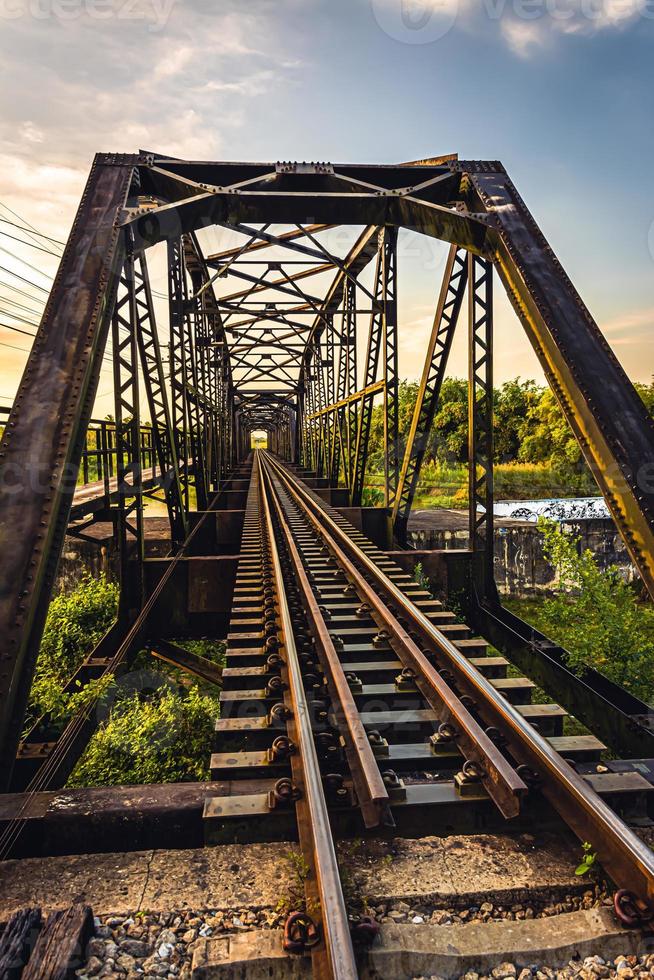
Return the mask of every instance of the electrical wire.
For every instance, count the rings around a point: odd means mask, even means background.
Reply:
[[[19,303],[7,297],[0,295],[0,302],[8,304],[24,311],[39,315],[42,313],[43,307],[42,305],[41,310],[37,310]]]
[[[26,353],[30,353],[31,348],[21,348],[14,345],[9,344],[3,341],[0,341],[0,345],[7,348],[14,350],[19,351]]]
[[[18,294],[35,302],[45,304],[42,299],[35,297],[14,285],[0,280],[0,286],[13,291],[11,292]],[[36,288],[43,288],[32,284]]]
[[[14,253],[0,245],[0,250],[11,257],[43,277],[52,280],[55,278],[48,273],[44,272],[40,269],[25,260],[18,257]]]
[[[48,289],[37,284],[32,282],[19,274],[8,268],[0,265],[0,270],[13,276],[17,278],[26,283],[34,288],[39,290],[47,294],[50,293]]]
[[[0,229],[0,235],[24,245],[44,252],[57,258],[61,257],[59,254],[38,244],[18,238]]]
[[[0,320],[0,328],[5,329],[12,330],[19,333],[30,337],[35,338],[35,334],[32,333],[14,325],[5,323]]]
[[[30,234],[29,226],[13,222],[8,219],[0,217],[0,222],[11,226],[19,230],[25,231],[28,234]],[[33,232],[40,237],[52,243],[63,247],[66,243],[40,232],[36,231],[36,229],[32,229]]]
[[[31,229],[31,233],[38,235],[40,234],[34,226],[7,205],[4,202],[0,201],[0,205],[4,210],[8,212],[14,217],[18,219],[27,229]],[[34,236],[28,232],[27,233],[32,237]]]

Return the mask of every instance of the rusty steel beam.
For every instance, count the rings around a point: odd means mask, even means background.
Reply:
[[[124,252],[124,239],[115,219],[127,198],[138,156],[104,155],[96,157],[18,391],[0,447],[0,702],[3,708],[0,718],[0,785],[6,785],[10,778],[52,586],[69,516],[83,444],[95,394]]]
[[[493,215],[496,227],[493,249],[498,271],[548,380],[575,435],[632,558],[651,596],[654,592],[654,422],[614,354],[502,166],[495,164],[470,175],[477,206]]]

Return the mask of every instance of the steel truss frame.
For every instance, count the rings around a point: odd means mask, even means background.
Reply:
[[[351,504],[362,503],[374,397],[383,401],[387,507],[402,540],[462,298],[465,254],[469,253],[470,313],[471,530],[473,547],[489,554],[490,505],[482,521],[478,504],[492,503],[492,352],[491,279],[496,268],[648,589],[654,594],[654,491],[645,477],[654,470],[654,426],[639,398],[500,163],[440,157],[395,166],[184,161],[143,153],[135,155],[101,154],[96,157],[0,447],[0,700],[0,768],[10,773],[56,569],[68,523],[80,459],[109,330],[116,344],[116,383],[120,404],[124,494],[119,495],[119,533],[138,528],[142,492],[135,420],[139,411],[136,375],[140,364],[174,542],[182,537],[191,507],[192,482],[201,508],[248,445],[250,432],[263,427],[276,451],[347,487]],[[451,251],[407,446],[399,446],[397,414],[397,237],[400,227],[451,243]],[[168,258],[170,345],[169,379],[165,375],[145,261],[146,251],[165,242]],[[207,255],[204,228],[228,229],[229,246]],[[331,237],[339,225],[363,228],[347,251]],[[365,363],[357,364],[357,325],[369,316]],[[376,257],[373,289],[366,287],[361,274]]]
[[[436,412],[458,318],[468,281],[468,253],[452,244],[449,251],[435,315],[404,453],[392,514],[393,525],[396,537],[400,543],[405,544],[409,517],[418,483],[421,468]]]

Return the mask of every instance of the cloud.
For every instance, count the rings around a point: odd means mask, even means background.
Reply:
[[[86,13],[74,19],[25,16],[6,19],[0,2],[0,200],[5,200],[46,232],[65,238],[94,153],[100,151],[134,152],[143,147],[174,156],[209,159],[230,156],[236,133],[246,125],[254,98],[281,96],[285,88],[296,83],[300,64],[286,35],[281,34],[283,11],[295,9],[296,0],[250,0],[247,5],[225,0],[218,5],[201,0],[151,0],[128,4],[141,18],[124,19],[125,0],[110,0],[114,17],[99,19],[91,14],[98,0],[78,0]],[[151,11],[168,11],[156,30]],[[39,0],[40,10],[56,10],[55,0]],[[11,0],[28,11],[35,0]]]
[[[543,33],[537,25],[533,23],[510,20],[502,21],[501,29],[502,34],[511,49],[521,57],[528,57],[534,48],[541,47],[546,43]]]
[[[521,57],[527,57],[539,48],[545,48],[554,44],[557,36],[570,35],[591,38],[602,32],[622,30],[639,19],[650,15],[649,0],[515,0],[511,3],[496,1],[496,9],[503,8],[499,19],[502,35],[512,50]],[[487,8],[495,0],[484,0]]]
[[[595,36],[601,32],[624,29],[641,18],[654,19],[654,3],[650,0],[364,0],[370,3],[377,23],[392,39],[411,44],[425,44],[440,40],[454,30],[464,30],[477,34],[489,32],[498,35],[517,56],[526,58],[537,50],[552,46],[561,35]]]
[[[649,306],[623,313],[601,324],[602,331],[612,345],[619,344],[628,344],[635,343],[640,344],[651,336],[651,332],[654,325],[654,308]]]

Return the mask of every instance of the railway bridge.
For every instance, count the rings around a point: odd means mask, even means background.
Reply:
[[[25,710],[60,556],[67,536],[83,537],[99,521],[110,525],[121,572],[117,620],[70,681],[70,688],[126,671],[141,649],[223,687],[214,745],[208,745],[212,783],[175,786],[159,797],[192,843],[298,838],[307,864],[305,909],[286,923],[285,948],[310,953],[315,976],[356,977],[355,946],[375,929],[369,921],[351,927],[336,860],[334,838],[368,834],[445,832],[448,827],[528,826],[545,815],[594,845],[616,888],[616,911],[629,925],[645,922],[654,910],[654,856],[632,829],[634,814],[648,818],[654,786],[654,728],[651,708],[589,668],[581,677],[569,669],[565,650],[502,607],[493,580],[493,293],[504,287],[648,591],[654,596],[654,428],[645,408],[506,172],[498,161],[466,161],[450,155],[390,166],[295,162],[255,163],[188,161],[144,153],[96,156],[13,407],[6,416],[0,454],[0,747],[2,856],[29,852],[37,802],[65,783],[98,723],[88,704],[59,731],[47,716],[24,732]],[[469,544],[464,550],[418,552],[407,547],[408,522],[457,327],[468,347]],[[409,431],[400,426],[398,356],[405,334],[398,313],[402,236],[407,230],[448,248]],[[365,490],[375,406],[382,406],[383,500],[371,507]],[[185,636],[226,639],[226,664],[217,680],[215,667],[183,648]],[[114,374],[114,411],[110,420],[93,418],[101,363],[109,356]],[[147,511],[157,501],[168,519],[167,554],[154,557],[148,549]],[[136,789],[120,834],[143,846],[149,805]],[[109,849],[117,831],[99,817],[89,829],[80,815],[75,834],[87,849]],[[228,235],[229,247],[212,252],[209,231],[218,227]],[[251,449],[254,433],[265,434],[265,448]],[[414,577],[419,562],[430,587]]]

